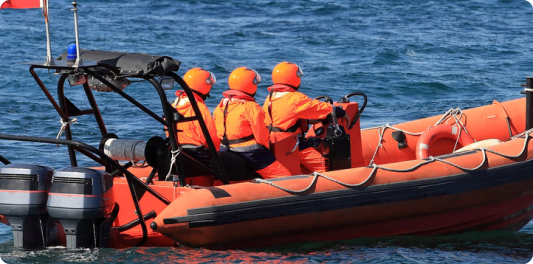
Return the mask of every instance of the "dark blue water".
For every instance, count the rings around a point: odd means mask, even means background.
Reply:
[[[304,69],[301,91],[312,97],[327,95],[335,100],[353,91],[361,91],[367,94],[370,103],[361,118],[362,127],[397,123],[440,114],[451,108],[465,109],[520,97],[521,85],[533,72],[533,9],[528,2],[521,0],[465,1],[421,1],[363,0],[311,1],[307,0],[275,1],[260,0],[252,1],[237,0],[211,1],[79,0],[80,48],[168,55],[183,62],[180,75],[190,68],[199,66],[214,72],[218,80],[206,104],[213,110],[222,92],[227,89],[227,77],[234,68],[245,66],[256,69],[262,76],[257,98],[262,103],[267,94],[266,88],[271,84],[270,71],[280,61],[293,61]],[[249,251],[216,251],[181,248],[146,248],[79,250],[56,248],[39,251],[17,251],[12,248],[13,238],[7,226],[0,226],[0,258],[9,263],[60,263],[83,262],[106,263],[230,262],[367,263],[527,263],[533,256],[533,222],[518,232],[490,232],[426,238],[412,237],[370,238],[336,242],[306,243]],[[28,67],[20,62],[45,60],[46,44],[44,20],[39,9],[21,10],[2,9],[0,16],[0,133],[55,137],[60,127],[59,118],[28,72]],[[120,137],[145,140],[155,135],[162,135],[162,128],[114,94],[98,93],[97,98],[110,132],[117,133]],[[0,154],[14,162],[29,162],[58,167],[69,165],[64,148],[1,141]],[[75,42],[71,0],[50,0],[52,55],[57,56],[65,51],[68,45]],[[73,127],[75,138],[97,146],[99,139],[92,119],[81,117]],[[128,90],[134,97],[156,109],[161,105],[154,91]],[[40,73],[46,84],[52,88],[58,77],[51,72]],[[82,104],[81,93],[74,93],[70,100]]]

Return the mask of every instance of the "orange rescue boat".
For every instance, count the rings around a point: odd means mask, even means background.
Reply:
[[[399,235],[437,235],[478,230],[519,230],[533,218],[533,146],[531,142],[533,118],[530,78],[523,98],[465,110],[451,109],[441,115],[399,124],[360,129],[360,116],[366,106],[367,96],[359,92],[348,94],[335,102],[326,96],[322,98],[344,108],[353,119],[350,124],[312,120],[307,136],[327,159],[329,171],[325,173],[305,172],[300,168],[296,136],[272,143],[272,150],[276,157],[289,168],[294,176],[265,180],[249,172],[238,157],[211,151],[213,169],[209,168],[182,152],[174,131],[176,123],[198,121],[207,139],[208,133],[190,89],[177,73],[181,62],[167,56],[88,50],[80,50],[84,65],[73,68],[63,53],[53,66],[30,62],[30,72],[61,118],[66,139],[0,134],[0,140],[20,141],[66,146],[71,164],[69,168],[55,169],[37,164],[15,164],[0,155],[0,161],[5,164],[0,170],[0,223],[11,225],[16,248],[41,248],[61,244],[69,248],[89,247],[176,246],[206,247],[219,249],[261,247],[293,242],[332,240]],[[167,132],[165,138],[154,136],[147,140],[123,139],[107,130],[93,90],[114,92],[160,123]],[[97,134],[101,144],[94,146],[74,140],[71,128],[72,116],[94,115],[98,132],[84,135]],[[180,118],[172,108],[165,94],[165,89],[172,89],[176,82],[185,91],[197,115],[190,118]],[[138,102],[123,89],[127,86],[141,86],[149,83],[161,99],[162,110],[156,112]],[[56,100],[34,71],[38,68],[59,73]],[[89,109],[80,109],[66,97],[67,93],[80,92],[87,97]],[[78,167],[78,155],[86,156],[93,164]],[[349,101],[354,96],[363,96],[363,104]],[[133,78],[147,82],[131,82]],[[66,83],[73,87],[66,91]]]
[[[464,111],[454,110],[444,115],[395,125],[389,125],[363,130],[359,138],[350,138],[351,144],[361,146],[363,165],[340,170],[269,180],[256,179],[250,183],[233,184],[198,190],[180,196],[155,218],[150,226],[156,231],[180,243],[194,247],[235,248],[271,245],[301,241],[313,241],[401,235],[438,235],[461,232],[504,229],[517,231],[533,218],[533,176],[529,171],[532,167],[533,146],[530,142],[531,130],[523,133],[526,121],[524,98],[504,103],[495,102],[491,105]],[[417,151],[425,145],[430,147],[425,150],[429,157],[417,158]],[[360,164],[356,155],[351,164]],[[396,141],[398,132],[405,135]],[[463,147],[465,142],[473,145]]]

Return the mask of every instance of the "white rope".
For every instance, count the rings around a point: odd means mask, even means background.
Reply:
[[[428,129],[443,123],[451,118],[455,121],[455,125],[456,124],[460,127],[457,139],[453,150],[455,150],[459,141],[460,135],[463,129],[467,133],[468,133],[467,129],[463,124],[461,120],[463,117],[463,113],[461,109],[457,108],[453,109],[453,108],[445,112],[441,118],[432,126],[428,127]],[[425,131],[414,133],[416,132],[411,132],[392,126],[387,123],[387,124],[370,128],[362,129],[362,131],[378,129],[379,141],[377,145],[373,155],[369,162],[368,166],[373,166],[375,158],[377,154],[379,149],[383,147],[382,143],[385,131],[388,128],[392,129],[396,131],[400,131],[406,134],[413,136],[419,136]]]
[[[426,164],[428,164],[434,162],[436,159],[434,157],[430,156],[428,159],[421,162],[409,168],[405,169],[395,169],[389,168],[382,166],[374,164],[372,165],[375,167],[383,170],[395,172],[409,172],[414,170]]]
[[[179,148],[175,151],[171,150],[171,154],[172,154],[171,158],[171,162],[170,165],[169,170],[165,178],[166,179],[168,179],[170,177],[171,173],[173,167],[176,162],[177,156],[181,153],[181,149]]]
[[[72,118],[74,119],[69,119],[69,121],[67,122],[63,121],[63,119],[60,119],[60,123],[62,124],[60,129],[56,137],[56,139],[60,139],[67,126],[69,126],[77,122],[77,118]],[[55,145],[58,147],[59,147],[59,144]]]
[[[259,178],[253,179],[252,182],[257,183],[264,183],[272,186],[287,192],[298,194],[296,193],[303,193],[309,190],[316,182],[319,177],[322,177],[326,179],[334,182],[346,187],[357,187],[362,185],[369,181],[372,176],[375,175],[375,171],[377,171],[377,167],[374,167],[370,174],[369,175],[363,182],[356,184],[350,184],[342,182],[317,172],[313,172],[312,175],[314,176],[311,182],[306,188],[299,190],[291,190],[278,185],[273,182]]]
[[[56,139],[60,139],[61,136],[64,131],[65,131],[66,127],[72,125],[72,124],[77,122],[77,118],[73,118],[75,119],[70,119],[68,120],[70,121],[66,122],[61,119],[60,118],[60,122],[62,125],[56,137]]]
[[[466,128],[461,121],[463,114],[462,110],[458,108],[454,109],[449,109],[443,116],[435,125],[435,126],[439,124],[445,120],[449,120],[449,116],[453,117],[455,124],[459,126],[459,130],[455,144],[453,150],[454,152],[457,148],[457,145],[459,141],[462,130],[464,130],[468,135],[468,132]],[[474,141],[476,142],[475,138]]]
[[[409,168],[403,169],[394,169],[372,164],[373,169],[372,170],[365,180],[357,184],[350,184],[342,182],[317,172],[313,172],[312,175],[314,176],[310,184],[306,188],[299,190],[291,190],[278,185],[270,181],[258,178],[255,179],[251,182],[258,183],[262,183],[267,184],[287,192],[296,194],[308,191],[317,181],[318,177],[322,177],[346,187],[358,187],[363,185],[369,181],[375,174],[378,169],[395,172],[410,172],[424,165],[437,161],[455,167],[464,171],[474,171],[479,169],[487,162],[487,151],[497,155],[508,158],[517,158],[524,154],[527,148],[527,144],[531,133],[533,129],[531,129],[519,135],[525,135],[523,148],[517,155],[508,155],[489,149],[481,147],[480,149],[483,157],[483,159],[480,164],[472,168],[466,168],[443,159],[431,156],[417,164]],[[519,137],[518,134],[515,138]]]
[[[378,144],[370,161],[369,162],[369,166],[373,166],[375,157],[376,156],[379,149],[383,147],[382,144],[383,139],[385,131],[388,128],[398,131],[400,131],[406,134],[414,136],[418,136],[422,134],[424,132],[415,133],[403,130],[390,125],[388,123],[386,124],[378,127],[372,128],[374,129],[378,128],[378,133],[380,137],[379,140]]]
[[[252,182],[257,183],[264,183],[272,186],[290,193],[302,193],[310,189],[314,184],[318,178],[318,173],[315,172],[314,175],[313,179],[309,185],[309,186],[301,190],[293,190],[287,189],[276,184],[270,181],[259,178],[256,178],[252,180]]]
[[[511,138],[512,139],[518,138],[531,133],[532,131],[533,133],[533,128],[532,128],[528,130],[516,135]]]
[[[385,125],[378,128],[378,133],[380,137],[379,140],[378,144],[370,161],[369,162],[369,166],[376,164],[374,162],[375,155],[376,156],[379,149],[382,148],[382,143],[383,137],[386,127],[388,124]],[[380,132],[381,130],[381,134]]]

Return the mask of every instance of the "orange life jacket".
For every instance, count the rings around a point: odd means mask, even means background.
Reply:
[[[196,121],[177,123],[176,126],[177,136],[178,142],[182,145],[204,146],[208,148],[206,140],[198,121]],[[217,136],[215,124],[210,112],[201,97],[194,93],[194,96],[203,119],[209,132],[210,136],[217,151],[219,150],[220,142]],[[180,114],[187,118],[195,115],[190,102],[187,96],[184,92],[180,93],[177,91],[178,97],[173,105]]]
[[[267,89],[272,93],[266,99],[263,106],[264,111],[270,114],[273,140],[280,140],[294,133],[302,133],[301,129],[298,125],[299,119],[325,119],[333,110],[331,104],[312,99],[291,87],[283,84],[275,84]],[[290,134],[281,135],[286,132],[290,133]]]
[[[262,108],[255,101],[252,96],[247,95],[239,91],[234,90],[230,90],[223,93],[224,97],[213,113],[218,137],[222,144],[227,145],[234,151],[248,151],[259,148],[263,146],[268,148],[269,144],[269,132],[266,126],[265,120],[266,116]],[[268,118],[267,122],[270,122]]]

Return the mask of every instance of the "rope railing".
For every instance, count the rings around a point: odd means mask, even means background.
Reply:
[[[460,137],[460,133],[464,130],[467,134],[468,132],[461,120],[464,116],[462,110],[458,108],[451,108],[443,114],[443,116],[433,125],[427,128],[430,128],[446,122],[452,117],[455,122],[460,128],[459,133],[454,146],[454,150],[456,149]],[[413,136],[419,136],[425,131],[419,132],[411,132],[392,126],[387,123],[387,124],[370,128],[362,129],[362,131],[372,130],[377,129],[379,136],[379,141],[374,152],[372,157],[369,162],[369,166],[373,166],[375,158],[379,150],[383,147],[382,143],[383,139],[386,129],[392,129],[396,131],[400,131],[406,134]]]
[[[368,182],[376,173],[378,169],[395,172],[400,172],[400,173],[413,171],[427,164],[435,162],[441,162],[464,171],[474,171],[479,169],[487,162],[487,152],[488,152],[507,158],[517,158],[523,155],[527,148],[528,142],[533,129],[529,130],[517,135],[512,138],[513,140],[517,138],[524,137],[524,143],[522,149],[518,154],[512,155],[506,154],[490,149],[482,147],[479,148],[482,154],[483,158],[479,165],[472,168],[467,168],[451,162],[444,159],[431,156],[425,160],[421,160],[421,162],[411,167],[404,169],[395,169],[373,164],[371,166],[372,170],[365,180],[356,184],[349,184],[330,177],[321,173],[315,172],[312,173],[313,178],[310,184],[306,188],[299,190],[292,190],[281,186],[273,182],[258,178],[255,179],[251,182],[258,183],[263,183],[293,194],[299,194],[304,193],[310,189],[317,181],[319,177],[332,181],[346,187],[352,188],[361,186]]]

